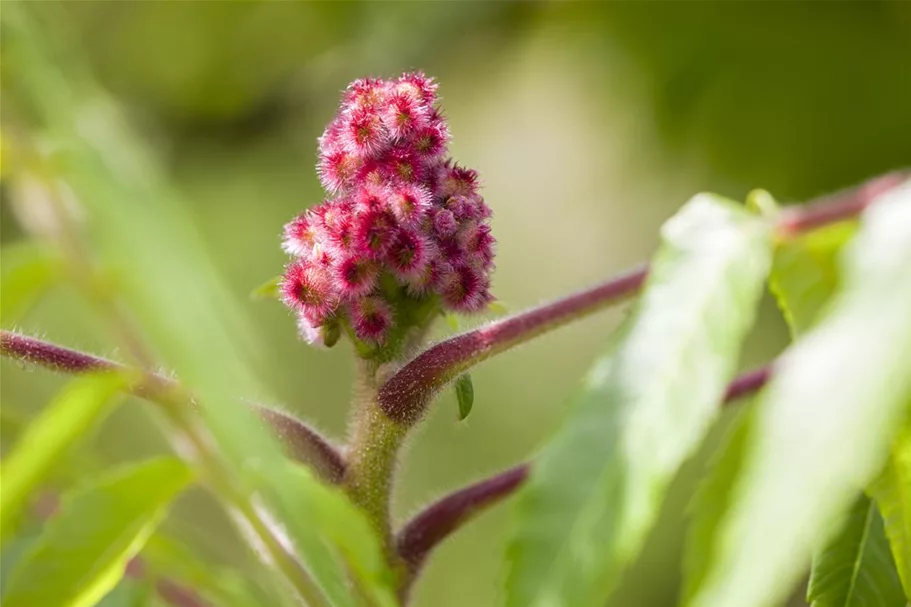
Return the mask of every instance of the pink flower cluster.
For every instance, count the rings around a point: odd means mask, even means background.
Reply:
[[[478,174],[446,159],[449,131],[437,105],[437,83],[420,73],[410,73],[393,80],[361,79],[350,84],[343,96],[340,110],[319,140],[319,177],[331,198],[293,219],[284,228],[283,249],[295,259],[287,266],[280,287],[283,301],[298,314],[302,336],[312,342],[322,339],[324,329],[340,321],[347,322],[359,340],[381,346],[397,321],[397,312],[405,303],[436,298],[442,309],[467,313],[483,310],[492,299],[489,291],[495,244],[488,221],[492,213],[478,192]]]

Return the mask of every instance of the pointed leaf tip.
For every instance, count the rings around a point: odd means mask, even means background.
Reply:
[[[279,300],[279,284],[281,280],[281,276],[276,276],[261,284],[252,290],[250,294],[251,299],[258,300],[265,300],[270,299]]]

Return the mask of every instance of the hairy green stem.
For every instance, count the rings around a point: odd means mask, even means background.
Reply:
[[[390,510],[393,481],[399,451],[405,438],[407,427],[393,421],[377,405],[375,399],[382,367],[369,361],[359,360],[358,383],[352,409],[349,440],[346,450],[346,468],[343,485],[350,498],[366,513],[371,523],[383,541],[388,556],[393,557]]]

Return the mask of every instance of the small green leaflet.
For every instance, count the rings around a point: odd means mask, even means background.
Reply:
[[[459,421],[463,421],[470,413],[472,409],[474,401],[474,392],[472,380],[470,374],[466,373],[458,377],[455,382],[455,390],[457,398],[459,411]]]
[[[904,607],[906,603],[883,529],[883,522],[875,503],[862,494],[851,509],[841,530],[815,558],[807,594],[811,607]]]
[[[741,342],[752,324],[772,258],[769,222],[726,200],[710,195],[699,195],[662,227],[662,244],[654,259],[645,288],[634,312],[613,339],[613,347],[593,368],[580,394],[574,413],[533,467],[530,479],[518,498],[520,529],[508,552],[511,568],[507,580],[507,605],[511,607],[602,606],[627,566],[636,558],[654,522],[667,487],[680,465],[690,456],[717,415],[725,387],[735,369]]]
[[[838,252],[857,230],[853,223],[841,222],[798,236],[782,244],[776,249],[770,283],[770,288],[778,303],[793,335],[802,334],[814,323],[825,308],[826,303],[839,285],[837,266]]]
[[[280,276],[276,276],[263,283],[258,286],[249,294],[252,299],[279,299],[279,287],[282,277]]]
[[[774,376],[758,405],[740,475],[732,493],[735,497],[719,523],[712,560],[690,606],[736,605],[740,607],[763,607],[783,600],[809,565],[815,548],[825,544],[855,501],[858,489],[872,481],[885,463],[911,398],[911,376],[907,372],[907,361],[911,359],[911,229],[911,184],[905,184],[874,202],[863,214],[860,228],[840,258],[840,287],[821,319],[780,358]]]
[[[71,447],[112,410],[118,392],[124,385],[124,380],[121,376],[110,373],[73,379],[39,417],[29,424],[13,450],[0,465],[0,534],[4,539],[9,537],[32,491],[44,481]]]
[[[117,585],[123,574],[125,565],[139,550],[165,514],[168,504],[190,483],[191,475],[187,467],[177,459],[168,457],[149,461],[112,471],[64,498],[58,516],[48,523],[40,538],[11,573],[3,603],[4,607],[34,607],[40,605],[67,607],[91,607]]]
[[[458,332],[461,327],[459,317],[455,314],[448,312],[442,314],[447,325],[453,332]]]
[[[496,316],[501,316],[505,315],[509,313],[509,306],[500,300],[494,300],[489,304],[487,308],[488,312]]]
[[[911,601],[911,421],[909,421],[893,445],[886,467],[877,480],[868,488],[884,518],[886,535],[890,542],[892,552],[905,593]]]

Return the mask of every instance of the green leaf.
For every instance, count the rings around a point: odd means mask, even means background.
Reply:
[[[906,604],[884,532],[882,519],[875,503],[862,494],[851,509],[841,530],[815,558],[807,594],[807,601],[811,603],[811,607],[902,607]]]
[[[713,557],[703,581],[690,604],[694,607],[728,605],[765,607],[783,600],[809,566],[814,550],[825,544],[856,498],[858,489],[870,483],[883,466],[911,399],[911,376],[906,369],[911,357],[911,224],[911,183],[879,198],[866,212],[859,231],[840,256],[841,284],[826,313],[776,364],[776,372],[763,394],[747,443],[747,452],[733,493],[736,497],[721,519],[713,545]]]
[[[88,607],[95,604],[118,584],[127,563],[139,550],[165,514],[168,504],[191,480],[190,470],[175,458],[162,458],[114,470],[62,499],[59,516],[50,521],[36,544],[11,573],[8,590],[3,602],[5,607],[33,607],[39,605],[66,607]]]
[[[118,584],[97,603],[96,607],[145,607],[148,603],[154,593],[151,584],[144,580],[122,578]]]
[[[884,470],[876,481],[870,486],[869,490],[885,520],[885,531],[890,543],[893,557],[906,595],[911,598],[911,424],[906,424],[904,430],[893,445]]]
[[[768,191],[757,189],[749,192],[746,198],[746,207],[750,210],[764,217],[774,220],[780,215],[780,208],[778,204]]]
[[[149,539],[141,553],[143,559],[154,573],[192,588],[202,597],[214,605],[224,605],[232,607],[256,607],[266,602],[255,587],[248,579],[250,572],[243,575],[236,571],[204,562],[185,545],[169,536],[156,532]]]
[[[9,575],[23,556],[30,552],[38,538],[39,534],[37,531],[25,533],[20,530],[20,534],[16,537],[8,540],[5,544],[0,555],[0,597],[5,596]]]
[[[820,314],[837,286],[836,258],[842,246],[855,231],[855,227],[847,223],[841,223],[779,243],[774,256],[769,286],[784,315],[792,335],[796,337],[806,331]],[[716,459],[706,477],[701,483],[694,500],[685,549],[684,566],[685,577],[683,597],[691,598],[703,580],[713,557],[715,535],[721,517],[729,505],[733,486],[739,472],[745,452],[745,443],[753,415],[749,415],[737,421],[727,445],[720,447]],[[748,205],[766,217],[775,218],[778,213],[774,200],[764,191],[754,191],[748,198]]]
[[[748,406],[738,411],[737,416],[727,429],[727,434],[719,445],[710,462],[708,474],[700,483],[694,495],[690,510],[691,516],[687,531],[684,559],[684,577],[683,594],[684,598],[691,598],[706,575],[711,559],[714,539],[720,519],[728,506],[731,498],[731,489],[739,472],[745,451],[750,426],[754,417],[755,407]]]
[[[793,336],[804,333],[817,319],[824,309],[827,301],[839,286],[837,258],[842,247],[855,233],[857,226],[849,221],[828,226],[796,237],[783,243],[776,249],[770,281],[770,288],[780,307]]]
[[[268,467],[257,466],[256,473],[261,474],[270,487],[285,486],[290,490],[275,494],[276,513],[287,526],[290,538],[300,553],[306,555],[308,568],[334,605],[357,605],[350,591],[345,564],[353,574],[361,590],[367,594],[378,607],[392,607],[396,605],[393,574],[386,565],[381,544],[366,517],[339,489],[325,485],[316,479],[310,470],[288,459]]]
[[[187,206],[166,182],[159,166],[126,125],[124,116],[114,102],[95,86],[75,48],[54,48],[68,37],[43,28],[66,27],[62,22],[51,23],[32,18],[32,6],[21,5],[4,8],[4,63],[28,106],[45,127],[44,136],[56,152],[52,164],[88,213],[99,260],[119,277],[119,295],[143,331],[149,345],[197,397],[206,425],[235,476],[229,480],[238,495],[262,497],[260,515],[274,518],[293,543],[304,566],[334,605],[354,605],[357,600],[349,586],[345,561],[338,555],[347,549],[336,546],[316,529],[305,513],[322,507],[312,502],[322,486],[311,476],[296,475],[297,485],[288,482],[284,452],[252,412],[239,400],[242,395],[268,395],[248,363],[264,348],[212,261]],[[366,593],[389,594],[387,585],[367,588]],[[379,542],[366,529],[371,544]]]
[[[258,286],[250,293],[250,297],[255,300],[268,299],[278,299],[280,296],[279,291],[279,287],[282,277],[280,276],[276,276]]]
[[[0,437],[4,441],[16,441],[28,425],[28,418],[19,411],[16,406],[10,405],[7,400],[0,409]]]
[[[15,525],[33,490],[45,480],[59,461],[65,459],[66,451],[112,410],[115,396],[124,384],[124,378],[113,373],[80,378],[72,381],[57,397],[40,416],[29,425],[13,450],[0,465],[0,536],[7,537]]]
[[[474,392],[472,380],[470,374],[465,373],[457,378],[455,384],[455,390],[457,398],[459,410],[459,421],[465,420],[470,413],[474,402]]]
[[[0,318],[6,326],[16,321],[52,286],[59,280],[61,273],[59,260],[36,242],[24,242],[3,247],[1,255],[4,262],[0,266]]]
[[[657,515],[665,491],[680,465],[690,456],[717,415],[725,387],[735,369],[740,346],[752,322],[772,258],[768,223],[727,200],[700,194],[662,227],[662,244],[654,259],[646,286],[634,312],[614,341],[614,349],[598,362],[589,375],[570,420],[536,462],[518,503],[521,527],[509,550],[511,566],[507,583],[508,605],[525,607],[602,605],[625,569],[636,557]]]

